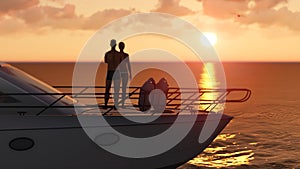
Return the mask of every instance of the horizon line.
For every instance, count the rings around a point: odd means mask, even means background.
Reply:
[[[96,63],[99,61],[85,61],[81,62],[73,61],[1,61],[1,63]],[[299,61],[219,61],[222,63],[300,63],[300,59]],[[159,63],[164,62],[164,63],[168,62],[173,63],[178,63],[178,61],[131,61],[131,63]],[[200,61],[183,61],[187,63],[195,62],[199,62]],[[217,61],[206,61],[207,64],[208,63],[212,63]],[[98,62],[101,63],[105,63],[102,61]],[[205,63],[205,62],[201,62],[200,60],[201,63]]]

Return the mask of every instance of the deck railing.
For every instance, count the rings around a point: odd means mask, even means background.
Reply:
[[[184,110],[188,110],[192,113],[201,112],[207,112],[214,111],[217,107],[222,105],[227,102],[234,103],[239,103],[247,101],[251,95],[251,90],[247,89],[240,88],[218,89],[209,89],[203,88],[199,89],[170,87],[167,94],[166,101],[166,110],[172,110],[177,114]],[[43,109],[35,115],[40,115],[45,111],[52,108],[74,108],[74,105],[57,105],[56,103],[60,102],[64,97],[69,96],[79,101],[84,100],[88,102],[89,99],[97,99],[97,104],[95,105],[87,104],[75,107],[94,108],[104,108],[105,86],[52,86],[55,88],[59,89],[62,93],[0,93],[0,97],[7,96],[13,96],[17,98],[19,96],[56,96],[55,101],[44,106],[25,105],[15,106],[4,105],[0,105],[0,111],[2,107],[3,108],[39,108]],[[138,101],[140,93],[140,87],[128,87],[128,93],[126,93],[126,100],[130,100],[134,107],[139,108]],[[114,107],[113,99],[110,99],[109,105],[107,106],[108,108],[104,114],[107,115]],[[122,96],[120,91],[119,100],[119,105],[122,101]],[[114,93],[110,93],[110,98],[113,98]],[[238,95],[232,99],[231,95]],[[185,98],[182,98],[182,94],[185,94]],[[76,93],[71,91],[75,89]],[[125,108],[128,106],[125,104]]]

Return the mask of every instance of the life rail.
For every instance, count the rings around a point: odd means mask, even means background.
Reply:
[[[173,110],[177,114],[184,110],[188,110],[193,113],[202,112],[209,112],[215,110],[218,106],[222,106],[226,102],[235,103],[239,103],[247,101],[251,95],[251,90],[243,88],[214,89],[202,88],[198,89],[189,88],[185,88],[169,87],[166,99],[166,110]],[[0,93],[0,97],[5,95],[16,96],[46,96],[44,95],[53,96],[59,96],[56,100],[48,105],[42,106],[27,105],[13,106],[6,105],[4,106],[0,105],[0,111],[2,107],[3,108],[42,108],[42,110],[35,115],[40,115],[46,110],[52,108],[74,108],[74,105],[56,105],[57,102],[61,101],[64,97],[69,96],[77,100],[88,99],[97,99],[98,104],[94,105],[90,105],[88,104],[75,107],[94,108],[104,108],[105,86],[53,86],[54,88],[59,89],[63,93]],[[134,107],[139,108],[138,101],[140,93],[140,87],[134,87],[130,86],[132,87],[128,87],[128,92],[125,99],[130,99]],[[111,99],[107,107],[109,107],[103,115],[107,115],[114,107],[113,99]],[[236,98],[231,98],[230,95],[234,93],[240,95]],[[119,105],[122,101],[122,94],[120,91],[119,100]],[[182,94],[189,96],[186,98],[181,98]],[[110,93],[109,97],[112,98],[115,93]],[[196,108],[190,105],[197,105]],[[72,89],[76,90],[76,92],[72,92]],[[128,106],[125,104],[125,108]]]

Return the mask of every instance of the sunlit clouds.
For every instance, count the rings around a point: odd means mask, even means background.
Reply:
[[[0,45],[4,48],[0,51],[1,61],[30,61],[34,60],[55,61],[59,60],[68,61],[74,61],[85,43],[97,30],[119,18],[133,14],[148,12],[154,12],[165,13],[177,16],[196,26],[200,31],[214,33],[208,39],[214,46],[223,61],[300,61],[300,52],[297,47],[300,40],[300,1],[296,0],[164,0],[142,1],[138,0],[110,1],[104,1],[92,0],[88,1],[76,0],[0,0]],[[151,21],[160,28],[167,28],[170,24],[157,20]],[[128,44],[128,51],[135,51],[143,45],[142,44]],[[123,28],[119,28],[114,31],[121,31]],[[48,51],[41,53],[41,49]],[[151,44],[151,38],[148,43]],[[134,20],[131,24],[135,24]]]
[[[107,9],[95,12],[89,16],[78,15],[76,12],[76,6],[73,4],[65,4],[61,1],[57,1],[62,5],[56,6],[40,5],[38,0],[4,0],[0,2],[0,34],[24,32],[28,32],[32,33],[39,32],[44,29],[44,30],[55,29],[87,30],[97,30],[102,26],[118,18],[131,14],[134,10],[116,9]]]
[[[188,8],[179,4],[180,2],[180,0],[158,0],[158,4],[156,5],[156,9],[154,9],[150,12],[160,12],[172,14],[178,16],[190,15],[195,13],[195,12]]]
[[[17,31],[18,25],[23,32],[25,28],[29,29],[32,28],[36,29],[46,27],[57,29],[90,29],[95,30],[115,19],[137,12],[148,12],[146,11],[142,11],[132,6],[130,9],[114,8],[103,9],[95,11],[90,15],[84,15],[78,14],[76,10],[81,7],[79,5],[73,4],[68,1],[60,0],[45,0],[40,2],[39,0],[2,0],[0,3],[0,32],[8,33],[5,29],[14,28],[12,29]],[[199,9],[203,9],[203,11],[194,11],[185,6],[182,5],[180,0],[158,0],[149,12],[158,12],[167,13],[178,16],[188,16],[196,15],[200,13],[221,20],[230,19],[241,24],[252,24],[256,23],[264,26],[279,25],[289,27],[290,29],[299,30],[300,24],[299,15],[300,17],[300,12],[290,11],[287,6],[287,0],[261,0],[257,1],[253,0],[238,1],[218,0],[211,1],[209,0],[199,0]],[[60,5],[48,5],[58,3]],[[12,26],[4,26],[7,24]],[[91,0],[91,5],[93,4]]]

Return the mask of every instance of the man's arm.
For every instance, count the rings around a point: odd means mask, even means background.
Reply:
[[[108,63],[107,57],[107,53],[105,53],[105,55],[104,59],[105,63]]]
[[[129,73],[129,77],[131,81],[132,79],[132,75],[130,62],[128,53],[127,55],[127,65]]]

